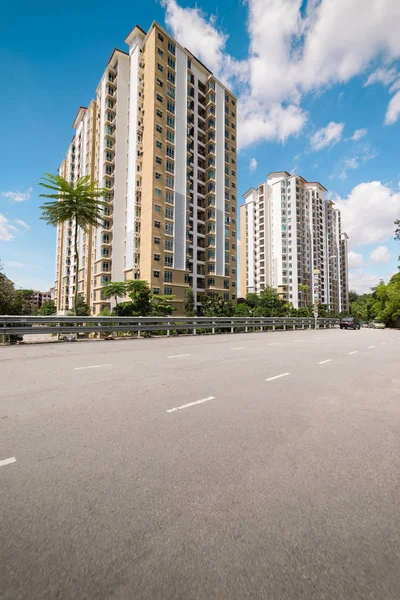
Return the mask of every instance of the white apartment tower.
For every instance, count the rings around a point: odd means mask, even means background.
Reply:
[[[96,97],[87,109],[81,107],[74,122],[75,135],[60,169],[61,174],[72,180],[85,173],[109,191],[102,225],[86,234],[79,231],[80,267],[77,275],[74,253],[74,223],[59,227],[57,236],[56,297],[57,308],[61,312],[71,308],[76,284],[95,315],[112,306],[112,301],[103,298],[102,289],[107,282],[141,278],[148,281],[154,294],[173,295],[177,314],[183,314],[184,289],[192,287],[198,306],[204,293],[218,294],[226,300],[236,300],[237,265],[236,210],[236,99],[190,51],[180,45],[155,21],[147,32],[136,25],[127,38],[128,52],[114,49],[96,91]]]
[[[326,304],[333,310],[340,312],[348,309],[347,236],[341,232],[340,210],[336,209],[333,202],[325,198],[326,188],[317,182],[308,182],[301,176],[282,171],[270,173],[266,181],[260,184],[257,189],[251,188],[244,196],[245,202],[241,207],[241,229],[243,242],[241,256],[241,279],[242,293],[259,292],[268,285],[276,288],[283,299],[292,303],[296,309],[315,302]]]

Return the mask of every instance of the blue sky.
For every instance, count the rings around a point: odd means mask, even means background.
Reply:
[[[73,134],[71,126],[78,107],[89,104],[114,46],[126,50],[124,39],[136,22],[145,29],[156,19],[214,71],[239,96],[238,196],[264,179],[271,170],[288,170],[324,184],[342,211],[344,225],[350,236],[351,283],[359,291],[366,291],[381,277],[387,279],[397,268],[400,244],[393,242],[393,221],[400,216],[400,35],[400,3],[395,0],[246,0],[199,1],[149,0],[144,4],[120,1],[117,10],[106,2],[84,3],[74,1],[54,7],[54,3],[8,3],[3,10],[3,22],[8,24],[0,39],[3,78],[2,117],[3,158],[0,173],[0,259],[4,262],[7,275],[22,286],[48,290],[54,279],[55,231],[40,220],[39,181],[44,172],[55,173]]]

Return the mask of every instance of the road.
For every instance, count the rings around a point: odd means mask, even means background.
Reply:
[[[0,503],[1,525],[0,562],[0,599],[39,599],[208,600],[213,599],[396,600],[400,599],[400,513],[399,509],[400,403],[400,331],[362,331],[296,331],[27,346],[0,348]]]

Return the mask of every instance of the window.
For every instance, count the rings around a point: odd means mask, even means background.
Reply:
[[[225,240],[225,250],[229,250],[230,246],[229,244],[229,240]]]
[[[175,135],[173,131],[167,130],[167,140],[173,143],[175,142]]]
[[[166,207],[165,210],[165,217],[171,219],[175,218],[174,217],[174,209],[169,207]]]
[[[162,49],[158,47],[157,50],[157,52],[159,56],[163,56],[164,53]]]
[[[160,109],[156,109],[156,113],[157,117],[158,117],[162,118],[163,114],[161,110]]]
[[[156,204],[155,207],[155,211],[157,212],[161,212],[161,206]]]
[[[157,124],[156,125],[156,131],[160,133],[162,133],[163,130],[161,126]]]
[[[162,142],[161,142],[158,140],[156,140],[156,147],[160,149],[162,149]]]
[[[168,56],[168,65],[170,68],[175,69],[175,61],[172,57]]]
[[[156,80],[157,84],[159,87],[163,87],[163,84],[162,79],[161,81],[158,77]]]
[[[157,68],[161,73],[163,70],[163,66],[159,63],[157,63]]]
[[[169,115],[167,115],[167,126],[171,127],[173,130],[175,127],[175,119]]]
[[[173,189],[174,187],[174,178],[170,176],[167,175],[166,178],[166,186]]]
[[[155,235],[154,240],[154,244],[160,245],[159,244],[161,243],[161,239],[160,237],[156,237]]]
[[[166,160],[166,170],[167,172],[174,173],[174,163],[172,161],[168,160]]]
[[[225,263],[229,263],[230,261],[230,257],[228,253],[225,253]]]
[[[165,222],[165,232],[168,234],[173,235],[173,223],[171,223],[167,222],[166,224]]]
[[[160,173],[156,172],[155,174],[155,178],[157,179],[161,179],[161,177],[162,177]]]
[[[172,72],[168,70],[168,74],[167,77],[168,81],[174,84],[175,84],[175,74]]]
[[[155,188],[155,193],[157,196],[161,196],[162,194],[162,190],[157,188]]]
[[[225,292],[224,295],[224,301],[227,302],[229,301],[229,293]]]
[[[208,278],[207,282],[208,286],[208,287],[212,287],[215,286],[215,279],[213,278]]]
[[[172,287],[168,286],[164,286],[164,295],[169,296],[167,295],[172,295]]]
[[[208,252],[208,259],[211,259],[215,258],[215,250],[213,249],[209,249]]]
[[[161,41],[165,40],[164,39],[161,33],[159,31],[158,34],[158,39]]]
[[[170,146],[167,146],[166,152],[168,157],[174,158],[174,148]]]
[[[215,245],[215,237],[213,236],[209,236],[208,239],[208,246],[213,245]]]
[[[225,276],[229,276],[230,272],[229,266],[225,266]]]
[[[154,221],[154,227],[157,228],[161,228],[161,222],[159,221]]]
[[[164,274],[164,282],[172,283],[172,272],[170,271],[165,271]]]
[[[165,258],[165,266],[170,267],[174,266],[173,265],[173,256],[169,255],[166,255]]]
[[[161,157],[157,156],[156,157],[156,163],[161,165],[162,164],[162,160]]]
[[[173,192],[167,191],[166,193],[166,197],[165,199],[167,203],[174,204],[174,196]]]
[[[153,294],[155,295],[159,295],[160,293],[160,288],[158,287],[153,287]]]
[[[155,261],[159,262],[160,260],[160,254],[154,254],[154,261]]]
[[[215,265],[213,264],[209,264],[208,267],[208,273],[215,273]]]
[[[160,102],[162,103],[163,101],[163,97],[159,94],[157,92],[156,97],[156,99]]]
[[[169,239],[165,239],[165,250],[169,251],[173,251],[173,241]]]
[[[173,114],[175,114],[175,104],[172,102],[168,100],[167,103],[167,110]]]
[[[171,54],[175,55],[176,49],[175,50],[175,45],[170,41],[168,41],[168,50]]]

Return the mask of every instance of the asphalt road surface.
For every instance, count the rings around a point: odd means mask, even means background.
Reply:
[[[355,331],[321,330],[44,345],[0,348],[0,599],[48,599],[209,600],[217,599],[400,600],[400,331]]]

